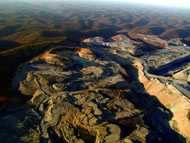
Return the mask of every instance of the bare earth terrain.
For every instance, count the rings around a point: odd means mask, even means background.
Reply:
[[[30,61],[19,66],[15,77],[13,81],[13,87],[19,92],[26,96],[31,97],[27,104],[19,107],[7,110],[0,119],[0,139],[6,142],[41,142],[53,142],[80,143],[86,142],[97,143],[107,142],[108,143],[117,143],[146,142],[153,143],[164,142],[182,143],[188,142],[190,137],[190,120],[188,116],[190,109],[189,91],[190,87],[186,80],[182,79],[180,80],[165,76],[150,74],[148,69],[150,64],[132,54],[131,47],[135,50],[138,49],[141,51],[141,56],[149,52],[143,52],[143,47],[139,47],[137,42],[124,35],[118,35],[106,40],[100,37],[90,38],[86,39],[81,42],[82,47],[60,47],[54,48],[37,57]],[[161,52],[163,49],[155,47],[154,52]],[[172,49],[167,52],[174,52]],[[189,54],[187,49],[185,54]],[[128,46],[135,44],[137,46]],[[180,55],[177,59],[181,58]]]
[[[0,142],[5,143],[123,143],[190,143],[190,20],[190,12],[186,9],[135,5],[131,4],[115,3],[74,1],[52,2],[24,2],[0,1],[0,101]]]

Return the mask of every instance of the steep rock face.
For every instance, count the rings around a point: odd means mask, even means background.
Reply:
[[[153,96],[157,97],[158,100],[167,108],[173,113],[173,117],[170,122],[171,127],[175,130],[179,132],[183,135],[189,139],[190,139],[190,121],[188,117],[188,114],[190,110],[190,100],[186,97],[172,85],[165,85],[158,80],[154,79],[150,80],[145,76],[142,70],[143,70],[143,68],[141,64],[137,62],[135,64],[137,68],[138,66],[139,72],[139,79],[143,84],[146,91],[148,93]]]

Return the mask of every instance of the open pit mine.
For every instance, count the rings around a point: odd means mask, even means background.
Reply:
[[[0,116],[0,140],[4,143],[26,143],[30,142],[37,143],[183,143],[190,142],[190,57],[190,47],[182,43],[179,39],[163,40],[156,36],[152,35],[131,34],[127,35],[117,35],[109,39],[105,39],[101,37],[94,37],[82,40],[80,45],[75,47],[65,46],[55,47],[27,62],[19,66],[15,75],[12,85],[17,93],[29,98],[26,104],[15,108],[8,109],[4,114]]]

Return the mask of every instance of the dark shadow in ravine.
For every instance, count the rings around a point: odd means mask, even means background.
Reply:
[[[132,61],[128,60],[128,62],[126,59],[114,54],[109,53],[104,49],[100,49],[105,52],[111,60],[115,61],[120,64],[121,67],[125,69],[128,74],[128,76],[123,75],[124,78],[130,83],[131,83],[126,89],[130,88],[132,92],[130,93],[126,93],[124,97],[132,103],[133,103],[136,108],[143,111],[144,116],[143,119],[145,124],[149,127],[151,131],[150,132],[146,137],[146,142],[150,143],[154,142],[155,143],[166,143],[170,142],[175,143],[185,143],[186,139],[181,135],[175,131],[171,128],[169,122],[172,118],[173,117],[173,113],[168,109],[154,96],[149,95],[145,90],[144,85],[140,82],[138,78],[139,74],[138,75],[138,70],[132,66]],[[120,84],[114,85],[110,88],[120,89],[124,89],[122,81]],[[123,132],[127,132],[124,129]]]

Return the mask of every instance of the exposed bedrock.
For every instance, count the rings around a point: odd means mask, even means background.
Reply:
[[[144,74],[143,71],[143,67],[140,63],[136,62],[134,66],[138,67],[139,73],[139,79],[143,84],[146,91],[149,95],[154,96],[168,109],[169,109],[173,116],[170,121],[169,123],[173,130],[174,130],[181,133],[183,135],[189,140],[190,136],[190,121],[188,117],[188,115],[190,111],[190,102],[189,98],[186,97],[171,84],[166,85],[162,83],[158,80],[157,79],[153,79],[149,80]]]
[[[53,49],[20,66],[13,82],[14,88],[23,95],[32,97],[27,104],[17,108],[7,110],[5,114],[0,119],[0,139],[5,143],[14,142],[55,143],[61,142],[66,143],[130,143],[134,142],[151,143],[169,142],[176,143],[186,143],[185,137],[189,137],[189,121],[185,117],[186,111],[189,110],[189,102],[179,95],[170,94],[169,89],[165,89],[161,83],[160,84],[145,77],[142,70],[142,65],[129,56],[124,56],[117,53],[113,53],[108,49],[72,47],[62,47]],[[180,101],[181,105],[179,107],[177,101]]]

